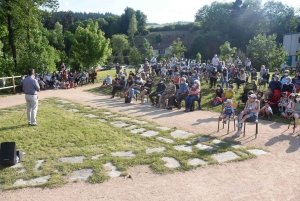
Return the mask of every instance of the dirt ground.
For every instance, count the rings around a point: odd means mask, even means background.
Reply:
[[[292,135],[292,129],[287,129],[289,125],[267,121],[259,121],[259,131],[257,139],[255,139],[255,125],[248,124],[246,128],[246,136],[235,139],[246,146],[254,146],[263,148],[269,151],[269,153],[250,160],[209,166],[186,172],[176,172],[172,174],[159,175],[152,173],[148,167],[144,166],[133,167],[128,170],[133,179],[115,178],[100,184],[90,184],[82,182],[67,184],[59,188],[53,189],[29,188],[12,191],[0,192],[0,200],[11,201],[33,201],[41,200],[45,201],[52,200],[58,201],[63,200],[126,200],[130,201],[139,200],[170,200],[174,201],[191,200],[220,200],[224,201],[231,200],[285,200],[300,200],[300,155],[298,151],[300,147],[300,140],[296,133]],[[227,129],[217,132],[217,119],[218,113],[203,111],[197,111],[185,114],[182,109],[170,111],[154,108],[148,105],[132,104],[124,104],[122,99],[117,98],[110,100],[108,96],[88,93],[83,91],[100,85],[89,85],[81,88],[65,90],[51,90],[39,92],[39,100],[50,97],[58,97],[94,107],[104,108],[131,116],[138,117],[153,121],[163,126],[176,127],[188,131],[205,134],[227,140],[232,140],[231,136],[233,132],[233,123],[230,128],[232,132],[227,135]],[[23,95],[7,96],[0,99],[0,109],[26,103]]]

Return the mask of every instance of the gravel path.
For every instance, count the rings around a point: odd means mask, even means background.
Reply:
[[[57,201],[64,200],[126,200],[130,201],[137,200],[181,200],[244,200],[300,200],[300,155],[298,151],[300,147],[300,140],[296,134],[292,134],[292,129],[286,130],[288,125],[266,121],[260,121],[258,138],[254,139],[255,125],[247,125],[246,136],[236,139],[246,146],[254,146],[263,148],[271,152],[243,162],[214,165],[186,172],[179,172],[163,175],[153,174],[149,168],[145,166],[132,167],[127,171],[134,179],[114,178],[102,184],[70,183],[55,189],[30,188],[4,192],[0,192],[0,200],[10,201],[53,200]],[[153,108],[148,105],[124,104],[122,100],[118,98],[110,100],[108,96],[89,93],[82,91],[100,85],[89,85],[81,88],[65,90],[47,90],[39,93],[39,99],[51,97],[58,97],[66,99],[93,107],[104,108],[130,116],[139,117],[156,122],[161,126],[172,127],[196,133],[201,133],[229,140],[233,132],[228,135],[226,129],[217,133],[217,119],[218,113],[199,111],[185,113],[181,110],[168,111],[161,109]],[[0,109],[20,104],[25,104],[24,94],[0,98]]]

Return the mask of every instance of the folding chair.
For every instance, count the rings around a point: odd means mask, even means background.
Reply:
[[[243,137],[245,137],[245,133],[246,125],[248,123],[255,123],[256,125],[256,129],[255,138],[257,138],[258,130],[258,120],[257,120],[253,122],[247,122],[247,120],[244,122],[244,132]]]
[[[234,112],[232,117],[230,119],[229,117],[228,124],[227,134],[229,134],[230,121],[233,120],[234,122],[234,132],[236,130],[235,125],[235,118],[236,114],[235,116],[236,110],[238,108],[238,104],[237,103],[233,103],[232,106],[234,108],[235,112]],[[220,125],[220,121],[218,119],[218,133],[220,129],[219,130]],[[224,128],[224,122],[222,122],[223,124],[223,130]]]
[[[288,129],[289,129],[292,122],[294,122],[293,133],[295,132],[295,118],[293,116],[291,119],[290,117],[289,126],[288,124]]]

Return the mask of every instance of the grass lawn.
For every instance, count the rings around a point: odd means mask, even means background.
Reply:
[[[128,167],[139,165],[149,165],[155,173],[167,173],[175,170],[182,171],[186,171],[196,167],[187,164],[188,160],[194,158],[198,158],[206,161],[208,165],[218,163],[215,159],[211,157],[212,154],[231,150],[237,154],[239,158],[233,161],[247,160],[245,159],[256,157],[244,148],[232,148],[231,146],[234,142],[218,144],[215,150],[209,151],[201,150],[193,146],[191,152],[174,150],[174,146],[179,145],[186,145],[188,139],[192,146],[198,143],[193,140],[201,134],[196,134],[191,137],[184,139],[174,138],[169,134],[177,129],[175,127],[165,131],[159,129],[157,124],[149,122],[143,125],[133,122],[134,118],[121,121],[129,124],[126,126],[136,125],[136,128],[145,128],[145,131],[158,131],[159,135],[151,137],[144,137],[138,134],[133,134],[128,130],[112,126],[111,122],[118,121],[117,118],[123,116],[119,114],[111,117],[106,114],[107,110],[91,108],[70,102],[63,102],[56,98],[40,101],[38,116],[39,127],[32,127],[27,125],[25,114],[25,105],[0,110],[1,119],[0,120],[0,142],[15,141],[18,149],[26,153],[21,162],[24,167],[12,168],[0,166],[0,189],[10,189],[26,187],[31,185],[12,186],[16,181],[22,179],[26,181],[45,176],[51,176],[47,183],[37,185],[40,186],[54,188],[62,185],[67,182],[66,176],[76,170],[85,169],[93,169],[92,176],[89,177],[88,182],[93,183],[100,183],[106,181],[108,177],[103,165],[110,162],[114,165],[122,172],[121,176],[126,176]],[[164,166],[164,162],[161,158],[166,156],[175,158],[179,162],[181,166],[175,169],[171,169]],[[59,159],[62,157],[70,157],[73,156],[85,156],[83,163],[72,164],[70,163],[62,163]],[[114,156],[111,153],[119,151],[132,151],[137,155],[133,158],[126,158]],[[159,147],[165,147],[165,152],[157,153],[146,154],[146,148],[157,148]],[[168,143],[155,139],[159,136],[174,140],[174,143]],[[36,171],[35,167],[38,160],[44,160],[44,162]],[[211,138],[202,144],[210,146],[214,145]],[[105,154],[97,159],[92,159],[92,155]],[[90,118],[84,115],[94,114],[96,117]],[[70,108],[78,110],[77,112],[69,112]],[[99,119],[107,119],[106,123],[99,121]],[[27,170],[21,174],[19,170]]]

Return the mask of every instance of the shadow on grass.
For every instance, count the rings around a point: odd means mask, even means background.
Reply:
[[[22,124],[20,125],[14,126],[2,127],[0,128],[0,132],[3,131],[16,129],[25,127],[29,127],[28,126],[27,124]]]
[[[290,147],[286,150],[286,153],[292,153],[298,151],[300,147],[300,139],[298,135],[296,136],[291,135],[287,135],[281,134],[282,135],[271,138],[267,143],[264,144],[267,146],[271,146],[275,145],[275,144],[280,142],[289,141],[289,143]]]

